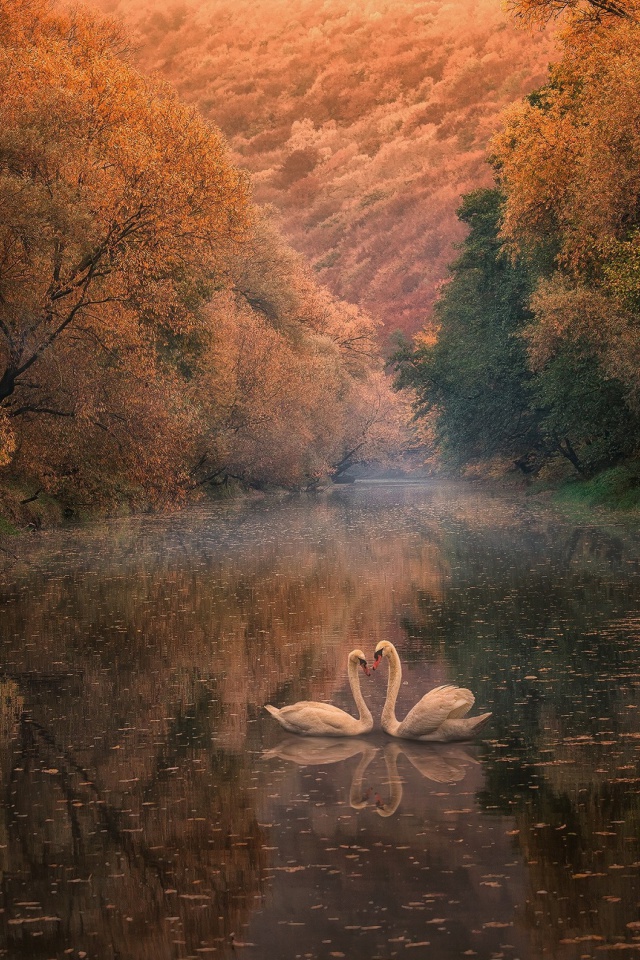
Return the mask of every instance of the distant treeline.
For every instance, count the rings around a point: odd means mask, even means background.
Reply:
[[[341,470],[353,462],[382,458],[403,444],[403,402],[388,387],[377,352],[376,324],[356,307],[338,301],[321,288],[250,198],[248,180],[230,161],[221,134],[163,85],[138,75],[123,59],[124,39],[115,27],[84,12],[64,13],[37,0],[0,0],[0,91],[2,98],[0,155],[0,502],[14,488],[24,502],[39,491],[59,497],[70,510],[164,502],[230,478],[254,485],[306,486]]]
[[[456,467],[519,471],[532,476],[564,464],[584,478],[635,458],[640,451],[640,10],[637,0],[559,3],[554,0],[520,0],[513,6],[518,17],[545,21],[560,11],[565,12],[559,61],[551,68],[548,83],[513,107],[506,115],[503,129],[491,142],[491,157],[497,186],[466,195],[457,215],[470,229],[436,307],[436,329],[397,353],[398,383],[416,390],[415,412],[423,432],[443,459]]]

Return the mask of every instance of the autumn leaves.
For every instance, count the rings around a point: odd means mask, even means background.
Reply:
[[[349,413],[364,406],[369,416],[383,387],[376,364],[373,322],[321,292],[251,203],[247,178],[230,163],[221,136],[165,88],[134,73],[119,56],[124,44],[113,27],[80,14],[44,12],[28,0],[0,4],[3,117],[0,147],[0,467],[73,503],[145,502],[172,499],[191,489],[232,475],[251,483],[305,484],[327,475],[353,445],[376,445],[374,425]],[[386,406],[400,406],[386,393]]]
[[[219,137],[169,94],[132,73],[116,58],[117,43],[109,29],[76,17],[37,16],[29,5],[12,5],[3,18],[7,25],[0,63],[3,90],[2,173],[1,360],[0,393],[6,430],[10,429],[16,445],[15,468],[35,476],[40,486],[54,490],[75,487],[83,499],[100,498],[102,488],[123,481],[169,492],[179,481],[176,430],[181,433],[189,414],[179,395],[177,370],[157,357],[163,333],[183,334],[198,327],[197,310],[208,288],[223,283],[233,251],[250,229],[247,187],[242,176],[227,164]]]
[[[469,463],[494,456],[531,474],[563,460],[585,477],[634,457],[640,441],[638,308],[640,304],[640,164],[640,30],[636,0],[618,4],[521,0],[513,6],[522,17],[546,19],[561,9],[569,12],[560,37],[562,54],[551,70],[548,84],[509,110],[490,148],[500,194],[493,195],[493,225],[483,222],[488,198],[470,194],[465,205],[471,232],[438,308],[441,327],[437,346],[422,346],[404,368],[404,377],[417,382],[424,414],[437,420],[436,435],[458,462]],[[493,412],[482,427],[477,424],[478,411]],[[502,397],[502,417],[496,417],[495,398]],[[484,430],[484,450],[473,445]],[[478,344],[475,362],[471,355],[472,343]],[[455,344],[466,336],[467,350]]]

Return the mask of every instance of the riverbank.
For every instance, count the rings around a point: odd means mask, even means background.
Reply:
[[[0,488],[0,538],[15,536],[25,531],[59,526],[69,517],[68,508],[62,502],[33,486],[13,481]]]
[[[145,515],[170,516],[191,506],[235,500],[258,500],[265,497],[284,497],[293,492],[285,488],[267,485],[259,487],[247,485],[234,478],[227,478],[220,482],[198,487],[178,498],[161,502],[146,500],[139,494],[129,500],[111,501],[108,505],[86,504],[67,497],[56,497],[46,493],[33,484],[13,478],[0,487],[0,550],[13,540],[25,534],[72,526],[88,526],[101,520],[140,517]]]
[[[193,502],[226,499],[230,497],[262,495],[266,492],[244,487],[236,483],[221,484],[214,489],[200,490],[196,496],[160,506],[138,501],[134,504],[123,501],[100,510],[50,495],[32,485],[13,481],[0,488],[0,543],[27,532],[60,527],[69,523],[90,523],[105,517],[122,517],[151,513],[171,513]],[[590,479],[582,479],[575,476],[534,481],[528,486],[480,477],[468,478],[471,485],[485,485],[506,491],[516,489],[525,496],[545,498],[563,508],[583,510],[598,509],[640,516],[640,463],[633,462],[611,468]],[[416,483],[421,481],[398,478],[397,482]]]
[[[107,517],[122,517],[152,513],[171,513],[183,507],[190,502],[225,499],[232,496],[245,495],[249,492],[234,481],[205,489],[201,488],[190,497],[186,496],[178,500],[157,504],[140,498],[130,501],[122,500],[101,508],[95,505],[83,504],[68,498],[53,496],[31,484],[13,480],[0,488],[0,542],[3,537],[11,538],[25,532],[56,528],[69,523],[89,523]]]
[[[544,493],[560,506],[580,508],[598,508],[631,514],[640,513],[640,463],[630,462],[604,471],[591,478],[585,479],[574,476],[566,478],[559,482],[542,485],[534,483],[530,489],[533,495]]]

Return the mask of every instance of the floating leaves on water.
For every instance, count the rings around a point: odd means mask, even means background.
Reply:
[[[336,502],[239,504],[174,517],[123,521],[54,546],[48,576],[33,570],[19,572],[0,620],[9,702],[0,731],[0,770],[7,790],[0,856],[6,887],[3,918],[14,937],[52,929],[62,915],[78,930],[96,916],[95,954],[112,952],[112,936],[124,956],[133,930],[149,932],[148,955],[229,953],[233,942],[262,953],[278,931],[301,957],[325,947],[345,956],[386,956],[414,948],[448,960],[447,943],[465,935],[478,956],[498,955],[511,927],[551,955],[560,935],[594,937],[592,953],[620,939],[629,950],[640,899],[638,834],[640,659],[637,616],[640,551],[633,538],[611,540],[596,528],[565,529],[537,514],[533,529],[519,522],[531,507],[500,508],[500,524],[483,498],[482,521],[460,493],[438,494],[436,484],[428,492],[366,495],[362,488]],[[373,749],[371,762],[349,805],[357,758],[350,743],[335,763],[261,759],[277,745],[261,707],[275,691],[288,700],[322,696],[349,707],[342,653],[376,635],[393,636],[406,652],[406,708],[415,692],[451,679],[471,685],[478,701],[494,711],[490,740],[465,746],[465,781],[433,782],[420,772],[443,756],[434,745],[412,744],[400,758],[403,797],[393,817],[378,817],[371,798],[390,789],[380,731],[364,739]],[[385,690],[376,678],[364,688],[378,718]]]

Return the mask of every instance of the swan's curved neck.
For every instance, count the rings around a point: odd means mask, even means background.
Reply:
[[[359,666],[357,662],[348,661],[348,672],[349,682],[356,706],[359,713],[359,720],[362,721],[372,722],[372,715],[361,692],[359,670]]]
[[[363,788],[363,783],[364,775],[372,760],[378,752],[378,747],[367,746],[363,750],[363,752],[353,776],[350,792],[350,806],[355,809],[360,809],[366,806],[368,802],[367,795]]]
[[[387,778],[390,794],[388,803],[380,804],[376,811],[381,817],[388,817],[393,815],[399,807],[403,795],[402,780],[399,775],[397,767],[397,757],[403,752],[401,747],[396,743],[386,745],[384,756],[387,773]]]
[[[387,691],[386,699],[381,716],[381,724],[384,731],[392,735],[394,735],[399,725],[395,712],[396,703],[401,684],[402,674],[400,659],[396,650],[394,647],[389,647],[386,655],[389,663],[389,669]]]

